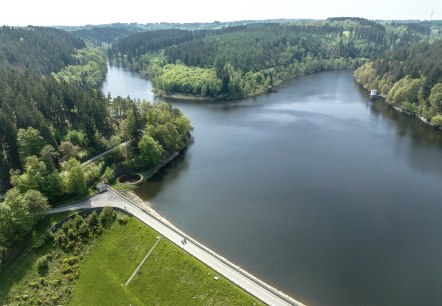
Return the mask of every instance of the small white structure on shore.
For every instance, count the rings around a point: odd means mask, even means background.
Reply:
[[[374,98],[378,96],[379,94],[378,90],[373,89],[371,90],[370,91],[370,98]]]

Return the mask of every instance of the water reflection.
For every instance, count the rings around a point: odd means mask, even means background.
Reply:
[[[370,103],[367,92],[354,83],[350,72],[338,71],[307,76],[288,82],[274,93],[240,101],[212,102],[168,100],[192,119],[195,142],[185,153],[137,191],[139,195],[149,200],[162,215],[206,245],[268,282],[310,305],[442,305],[442,295],[438,289],[442,281],[442,231],[441,178],[442,133],[429,129],[419,121],[399,113],[384,103]],[[122,70],[120,78],[134,78]],[[113,81],[118,81],[118,71],[114,71]]]

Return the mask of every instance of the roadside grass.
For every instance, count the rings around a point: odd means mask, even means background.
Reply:
[[[10,303],[15,305],[19,304],[24,305],[33,305],[45,301],[44,296],[50,294],[51,301],[60,302],[64,300],[55,291],[63,289],[63,285],[61,281],[54,273],[54,261],[49,261],[49,267],[51,272],[45,275],[40,275],[36,266],[37,260],[49,254],[53,248],[52,242],[48,242],[48,230],[50,226],[64,219],[73,212],[69,212],[46,216],[38,222],[32,234],[31,239],[27,240],[17,256],[10,262],[6,265],[0,273],[0,305],[4,305]],[[41,289],[44,287],[49,288],[48,290]],[[49,285],[48,281],[53,283]]]
[[[54,245],[53,241],[48,234],[49,227],[73,212],[45,216],[36,226],[31,238],[26,242],[20,252],[0,273],[0,305],[151,305],[246,305],[263,304],[232,283],[220,276],[218,280],[213,279],[217,274],[211,269],[163,237],[157,247],[151,254],[141,269],[128,286],[124,285],[135,269],[157,240],[157,233],[134,217],[128,217],[120,213],[110,227],[83,246],[80,253],[67,253]]]
[[[217,305],[261,305],[263,304],[232,283],[220,276],[218,280],[213,279],[217,273],[164,238],[162,238],[156,249],[151,254],[139,272],[128,286],[124,285],[133,272],[156,241],[157,233],[132,216],[125,225],[116,222],[103,235],[98,238],[92,252],[81,262],[78,278],[71,303],[73,305]]]

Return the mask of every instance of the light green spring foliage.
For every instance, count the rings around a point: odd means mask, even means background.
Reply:
[[[86,179],[85,174],[82,166],[80,162],[73,158],[71,158],[63,164],[64,174],[63,180],[64,180],[65,191],[68,193],[83,194],[87,190]]]
[[[386,96],[389,102],[399,107],[405,111],[418,115],[435,124],[440,126],[440,117],[442,113],[442,80],[440,72],[442,61],[440,55],[442,51],[442,41],[436,41],[430,44],[426,43],[416,44],[393,50],[385,54],[379,58],[358,68],[354,73],[355,79],[369,89],[377,89]]]
[[[155,87],[157,93],[163,92],[167,94],[179,93],[205,97],[220,93],[222,83],[217,77],[216,72],[214,68],[209,68],[189,67],[183,64],[172,65],[170,64],[161,68],[154,79]]]
[[[45,142],[39,131],[31,127],[26,128],[28,129],[19,129],[17,133],[17,141],[19,152],[20,159],[23,165],[25,164],[26,158],[32,155],[39,155],[41,151],[45,144]]]
[[[53,73],[53,75],[56,79],[65,81],[75,83],[81,87],[88,88],[95,88],[99,86],[104,79],[107,69],[105,55],[100,49],[84,48],[76,50],[73,57],[76,64],[67,66],[57,73]]]

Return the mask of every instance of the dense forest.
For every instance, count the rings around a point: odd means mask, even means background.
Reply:
[[[94,27],[89,29],[87,28],[83,29],[79,29],[71,31],[70,33],[86,41],[90,41],[95,44],[106,43],[112,43],[118,39],[123,38],[131,34],[136,33],[125,28],[107,27]]]
[[[0,65],[13,67],[16,69],[35,71],[43,74],[47,74],[53,72],[57,72],[67,65],[75,64],[75,60],[72,56],[75,49],[85,48],[85,44],[83,40],[77,38],[64,31],[50,28],[36,27],[31,26],[22,28],[4,26],[0,28]]]
[[[58,153],[58,149],[62,141],[70,131],[79,130],[85,132],[85,149],[93,153],[101,149],[99,138],[103,136],[108,138],[112,133],[112,129],[105,99],[98,90],[83,90],[74,84],[59,81],[50,76],[44,77],[38,74],[30,72],[17,72],[4,67],[0,72],[0,148],[2,152],[0,163],[0,186],[2,191],[8,186],[10,169],[23,169],[29,152],[38,155],[45,145],[49,145]],[[27,145],[19,142],[18,135],[19,130],[33,128],[38,134],[32,141],[41,137],[44,141],[38,141],[28,144],[36,147],[31,150],[23,150]]]
[[[354,76],[360,83],[369,88],[378,90],[385,95],[389,102],[407,112],[412,114],[416,114],[437,125],[442,127],[442,41],[439,40],[432,43],[425,42],[405,47],[397,48],[386,53],[382,56],[356,70]]]
[[[430,36],[431,28],[415,24],[394,24],[384,25],[361,18],[331,18],[326,21],[314,21],[278,24],[269,23],[230,27],[217,30],[191,31],[176,30],[166,31],[154,31],[131,35],[114,43],[108,52],[109,57],[151,77],[157,94],[173,95],[180,94],[219,99],[244,97],[264,92],[279,84],[286,79],[309,73],[327,70],[356,67],[370,59],[376,58],[388,50],[424,40]]]
[[[140,103],[130,99],[105,97],[98,87],[106,71],[106,58],[100,49],[85,48],[84,42],[68,33],[57,30],[42,28],[10,28],[4,27],[0,36],[3,42],[1,54],[16,53],[14,58],[6,56],[0,64],[0,264],[13,253],[16,247],[30,232],[43,211],[51,205],[85,195],[100,181],[112,181],[117,173],[124,173],[132,169],[149,169],[155,167],[171,154],[184,148],[192,128],[188,119],[178,110],[165,103],[153,105],[147,102]],[[118,150],[107,160],[83,165],[81,162],[94,155],[117,146]],[[35,49],[25,42],[41,40]],[[53,65],[47,65],[47,58],[54,59]],[[18,48],[16,42],[23,42],[24,47]],[[124,141],[126,145],[120,146]]]

